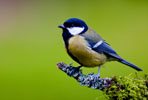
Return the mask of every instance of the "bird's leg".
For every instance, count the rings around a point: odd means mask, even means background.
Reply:
[[[101,66],[99,66],[98,74],[96,75],[95,75],[94,80],[95,82],[99,79],[97,78],[100,78],[100,70]]]
[[[70,73],[69,74],[71,77],[72,75],[72,74],[79,70],[82,66],[83,65],[79,65],[81,66],[75,67],[72,68]]]

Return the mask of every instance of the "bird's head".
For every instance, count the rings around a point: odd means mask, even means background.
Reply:
[[[73,36],[77,35],[82,34],[88,30],[88,27],[85,22],[79,19],[75,18],[71,18],[67,20],[66,20],[63,25],[59,25],[58,27],[63,29],[63,31],[68,31],[68,33],[69,33]]]

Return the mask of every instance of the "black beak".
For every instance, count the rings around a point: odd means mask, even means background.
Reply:
[[[65,28],[65,26],[63,25],[58,25],[59,28]]]

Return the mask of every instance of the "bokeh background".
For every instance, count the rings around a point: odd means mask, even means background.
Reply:
[[[73,66],[79,65],[73,61],[67,54],[65,51],[62,39],[62,30],[56,27],[61,24],[66,20],[73,17],[79,18],[84,20],[89,26],[95,30],[117,51],[120,56],[142,68],[145,72],[137,72],[138,76],[140,77],[144,74],[148,73],[148,63],[147,59],[148,55],[148,4],[147,0],[87,0],[83,1],[77,0],[0,0],[0,100],[106,100],[102,92],[97,90],[90,89],[86,87],[82,87],[73,79],[69,77],[59,70],[57,68],[56,63],[60,62],[64,62],[68,64],[73,62]],[[111,62],[104,65],[101,69],[101,77],[110,77],[116,75],[122,75],[122,76],[131,74],[135,77],[135,70],[129,67],[119,63],[115,62]],[[98,68],[82,68],[85,74],[92,72],[97,73]]]

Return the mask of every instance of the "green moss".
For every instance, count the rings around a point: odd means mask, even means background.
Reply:
[[[148,89],[146,83],[146,81],[144,80],[134,79],[129,76],[116,76],[112,78],[112,80],[111,87],[106,89],[105,91],[106,95],[107,98],[113,100],[111,99],[116,100],[147,100],[148,98]]]

